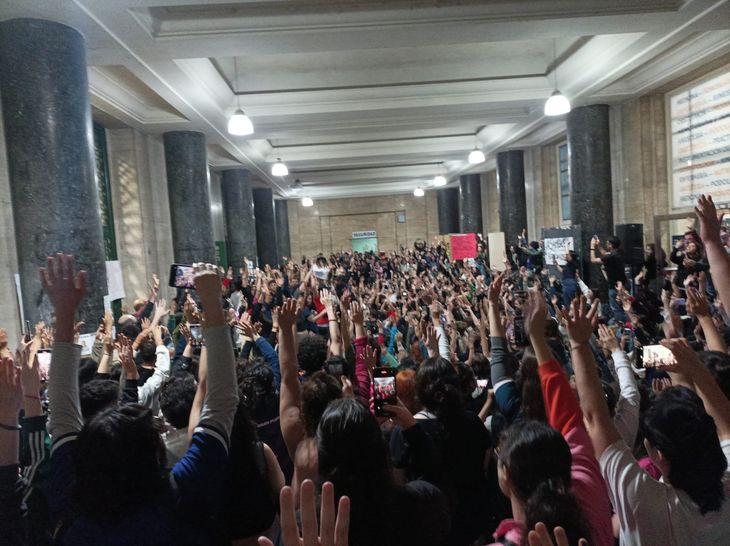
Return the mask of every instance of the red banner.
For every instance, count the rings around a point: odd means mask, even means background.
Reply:
[[[477,253],[477,247],[476,236],[473,232],[468,234],[463,234],[451,235],[451,256],[453,260],[461,260],[469,258],[475,258]]]

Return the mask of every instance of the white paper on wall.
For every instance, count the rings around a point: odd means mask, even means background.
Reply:
[[[121,266],[120,262],[117,260],[112,261],[105,261],[106,269],[108,290],[108,294],[110,301],[121,299],[125,298],[124,284]]]
[[[545,254],[545,263],[551,265],[555,263],[555,259],[561,265],[565,265],[566,262],[564,258],[566,249],[574,250],[574,241],[573,237],[564,237],[560,238],[546,238],[543,243]]]
[[[490,268],[499,271],[504,271],[506,268],[504,261],[506,254],[506,245],[504,232],[496,232],[492,233],[488,233],[488,243]]]

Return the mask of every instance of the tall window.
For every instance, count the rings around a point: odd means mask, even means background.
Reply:
[[[560,211],[561,223],[571,223],[571,200],[570,198],[571,186],[568,147],[566,142],[558,146],[558,167],[560,195]]]

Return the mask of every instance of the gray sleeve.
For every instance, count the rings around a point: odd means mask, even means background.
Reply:
[[[490,375],[492,384],[492,388],[496,388],[499,383],[513,379],[512,369],[510,359],[510,355],[507,348],[507,340],[503,337],[496,337],[490,336],[491,353],[490,368]]]
[[[48,426],[48,430],[54,439],[53,449],[64,443],[81,430],[83,425],[79,401],[78,368],[81,355],[81,346],[66,342],[55,342],[53,348],[49,377],[48,390],[48,395],[50,403],[50,416]]]
[[[235,369],[235,362],[230,332],[228,325],[223,325],[212,328],[203,328],[203,334],[208,354],[207,389],[203,408],[201,412],[198,428],[204,429],[206,433],[225,435],[220,439],[224,445],[228,445],[234,418],[238,402],[238,393]]]

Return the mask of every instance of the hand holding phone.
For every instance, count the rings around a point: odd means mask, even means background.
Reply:
[[[396,382],[395,373],[393,369],[389,367],[377,367],[373,369],[373,387],[375,415],[381,417],[390,415],[384,409],[384,405],[397,405],[398,401],[396,390]]]
[[[648,345],[643,347],[643,364],[644,368],[658,368],[676,365],[676,360],[671,350],[663,345]]]
[[[194,270],[192,265],[178,264],[173,264],[170,266],[169,281],[169,286],[175,288],[194,289]]]

